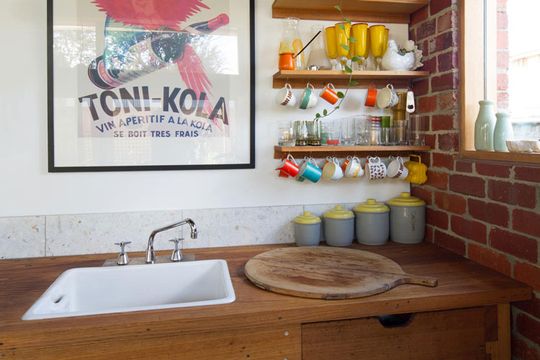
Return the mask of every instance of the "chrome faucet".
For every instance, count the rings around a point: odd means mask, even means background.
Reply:
[[[149,264],[155,263],[154,241],[154,238],[158,233],[172,229],[186,224],[190,226],[191,232],[191,239],[197,239],[198,231],[195,222],[191,219],[187,218],[177,223],[172,224],[152,231],[149,237],[146,253],[146,263]]]

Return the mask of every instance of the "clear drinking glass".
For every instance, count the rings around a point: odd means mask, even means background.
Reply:
[[[307,144],[307,122],[305,121],[294,121],[294,125],[293,128],[294,132],[295,144],[297,146],[306,146]]]
[[[370,128],[369,117],[366,115],[359,115],[354,117],[355,137],[355,145],[369,145],[369,132]]]
[[[348,117],[339,120],[341,127],[341,145],[350,146],[350,145],[354,145],[356,140],[355,133],[355,118],[353,117]]]
[[[424,123],[424,117],[417,115],[410,115],[409,122],[409,132],[408,139],[410,145],[419,146],[424,146],[425,144],[424,132],[425,128]]]
[[[329,145],[339,145],[340,143],[341,132],[340,123],[335,120],[331,120],[326,122],[325,126],[326,130],[326,144]]]
[[[321,144],[321,124],[320,120],[315,120],[311,121],[307,121],[306,123],[307,131],[307,145],[312,146],[320,146]]]
[[[295,141],[293,127],[291,123],[289,122],[285,122],[287,123],[280,123],[278,129],[278,145],[281,146],[293,146],[295,145]]]

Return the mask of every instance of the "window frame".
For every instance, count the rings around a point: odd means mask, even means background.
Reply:
[[[486,24],[484,28],[484,21],[477,21],[484,18],[484,0],[460,0],[459,4],[460,28],[459,60],[460,90],[460,156],[464,158],[483,160],[491,160],[522,163],[540,164],[540,154],[478,151],[474,150],[474,125],[478,111],[478,102],[484,99],[484,74],[486,74],[485,88],[488,99],[497,99],[497,5],[497,1],[487,1]],[[477,46],[484,43],[486,39],[486,53],[483,46]],[[488,34],[484,40],[484,31]]]

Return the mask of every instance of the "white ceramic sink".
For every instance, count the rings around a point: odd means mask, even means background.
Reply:
[[[134,265],[107,267],[75,268],[63,272],[23,316],[22,320],[29,320],[123,312],[182,307],[203,306],[230,303],[235,301],[235,295],[227,265],[226,260],[202,260],[188,262],[142,265]]]

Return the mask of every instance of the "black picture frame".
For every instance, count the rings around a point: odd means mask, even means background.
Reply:
[[[249,134],[249,162],[244,163],[226,164],[165,165],[148,165],[104,166],[57,166],[55,163],[55,136],[54,131],[55,127],[54,116],[55,112],[54,103],[54,55],[52,50],[54,45],[54,39],[53,35],[54,27],[54,10],[53,6],[54,0],[47,0],[47,91],[48,122],[47,127],[48,173],[100,172],[162,171],[185,170],[215,170],[238,169],[255,169],[255,0],[248,0],[249,4],[249,42],[250,50],[249,81],[250,89],[249,93],[250,115],[249,123],[250,127]]]

